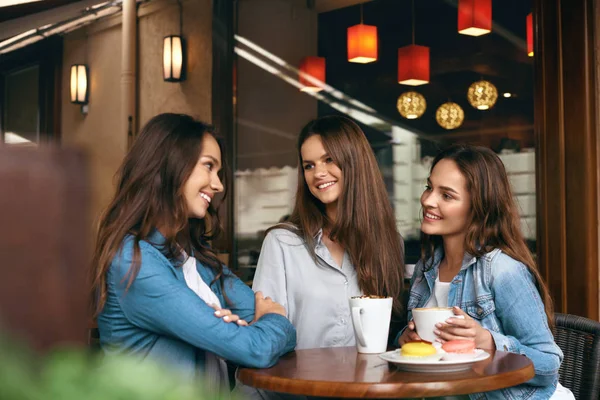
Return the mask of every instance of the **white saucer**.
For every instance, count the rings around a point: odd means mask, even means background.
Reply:
[[[400,369],[413,372],[455,372],[467,370],[471,368],[473,364],[491,357],[488,353],[480,349],[475,349],[475,355],[473,358],[465,360],[446,361],[442,360],[437,361],[417,359],[410,357],[404,357],[401,355],[399,350],[390,351],[379,355],[379,357],[389,362],[396,364]]]

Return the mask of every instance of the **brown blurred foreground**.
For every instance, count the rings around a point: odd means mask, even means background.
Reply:
[[[81,153],[71,150],[0,147],[0,324],[13,335],[28,342],[38,350],[45,350],[58,343],[85,344],[87,339],[87,293],[86,272],[89,264],[88,239],[89,226],[87,209],[89,188],[85,159]]]

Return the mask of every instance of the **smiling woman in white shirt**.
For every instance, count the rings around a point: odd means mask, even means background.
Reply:
[[[394,215],[379,167],[368,141],[360,127],[350,119],[340,116],[327,116],[309,122],[300,133],[298,141],[298,184],[294,209],[288,221],[273,227],[267,232],[262,248],[253,285],[254,291],[260,291],[286,307],[288,318],[297,329],[297,349],[354,345],[355,341],[348,301],[350,297],[366,294],[393,298],[393,318],[397,320],[402,316],[401,298],[404,264],[402,239],[396,228]]]

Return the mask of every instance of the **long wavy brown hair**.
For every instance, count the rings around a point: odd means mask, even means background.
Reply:
[[[484,147],[465,145],[454,145],[441,152],[434,160],[431,167],[431,172],[440,160],[453,160],[467,181],[467,189],[470,194],[471,202],[471,212],[464,247],[466,252],[476,257],[480,257],[497,248],[514,259],[524,264],[534,276],[537,288],[544,305],[549,325],[553,327],[553,306],[549,291],[539,272],[535,261],[526,243],[521,231],[519,211],[512,193],[510,183],[503,163],[496,153],[489,149]],[[431,260],[426,269],[431,269],[434,261],[433,256],[435,249],[443,245],[442,237],[438,235],[428,235],[421,232],[421,258],[423,262]]]
[[[127,236],[132,235],[134,254],[132,263],[126,276],[128,289],[134,281],[140,269],[140,240],[146,240],[159,226],[166,241],[158,247],[167,258],[173,260],[180,259],[183,251],[190,255],[192,250],[199,262],[215,271],[215,281],[220,280],[223,286],[223,266],[206,243],[220,234],[221,230],[216,210],[212,204],[208,208],[207,217],[203,219],[188,218],[188,212],[183,192],[183,186],[191,174],[201,154],[203,137],[208,134],[216,138],[223,155],[223,144],[212,127],[187,115],[166,113],[155,116],[143,128],[125,158],[116,175],[116,192],[100,220],[92,263],[92,308],[95,317],[102,311],[107,297],[107,273],[113,260]],[[221,171],[226,175],[226,164]]]
[[[361,128],[350,119],[339,116],[327,116],[312,121],[303,128],[299,136],[297,145],[298,157],[298,184],[294,209],[288,222],[296,226],[294,232],[302,236],[315,261],[315,236],[321,228],[327,228],[330,239],[339,243],[348,253],[357,273],[359,286],[365,294],[392,297],[394,314],[401,315],[402,311],[401,293],[403,286],[404,256],[403,242],[395,223],[395,218],[382,177],[373,152]],[[344,185],[338,201],[336,221],[330,221],[327,217],[324,205],[312,195],[305,181],[301,148],[304,142],[313,135],[320,136],[325,150],[342,172]],[[290,230],[288,224],[280,224],[271,228],[284,228]]]

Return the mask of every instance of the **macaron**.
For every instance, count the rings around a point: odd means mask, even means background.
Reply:
[[[438,351],[431,342],[425,341],[411,341],[406,343],[402,346],[400,350],[400,354],[404,357],[417,360],[430,361],[436,361],[442,358],[443,353]]]
[[[475,342],[470,340],[460,339],[446,341],[442,346],[442,348],[445,352],[444,356],[444,360],[453,361],[470,359],[476,357],[477,353],[476,352]]]

